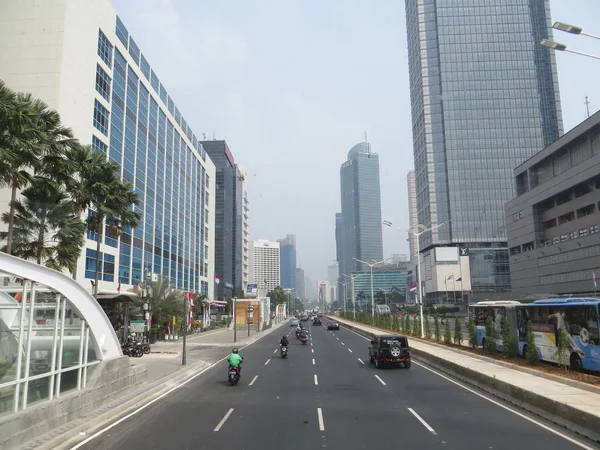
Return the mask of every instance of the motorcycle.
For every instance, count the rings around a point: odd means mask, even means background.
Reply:
[[[288,351],[287,346],[281,346],[281,357],[286,359]]]
[[[302,344],[305,345],[307,342],[308,338],[305,336],[304,336],[300,338]]]
[[[228,375],[228,380],[230,385],[233,386],[237,384],[238,383],[240,378],[240,374],[239,367],[234,367],[230,366],[229,368]]]

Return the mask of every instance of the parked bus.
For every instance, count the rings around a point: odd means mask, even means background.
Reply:
[[[600,298],[553,298],[536,300],[532,303],[519,306],[517,320],[518,324],[519,354],[523,356],[526,350],[525,338],[528,320],[532,322],[538,356],[540,360],[556,363],[560,360],[557,349],[558,338],[560,331],[564,329],[567,333],[568,343],[568,354],[566,359],[573,371],[587,370],[600,372],[600,339],[599,335],[600,321]]]
[[[468,307],[477,324],[477,345],[483,347],[485,343],[485,322],[490,316],[494,327],[494,335],[497,350],[502,351],[502,319],[506,317],[513,333],[514,350],[521,356],[525,355],[527,348],[526,341],[527,323],[531,321],[535,339],[537,353],[540,360],[555,363],[560,362],[557,348],[559,332],[564,329],[568,337],[568,355],[565,355],[571,369],[576,371],[585,370],[600,372],[600,298],[554,298],[550,299],[542,299],[526,304],[511,301],[481,302]]]
[[[512,330],[517,330],[517,308],[522,304],[517,301],[483,301],[473,305],[469,305],[469,311],[474,318],[477,327],[476,342],[477,346],[485,347],[486,334],[485,325],[488,317],[492,319],[494,338],[496,342],[496,347],[499,352],[503,350],[502,328],[503,318],[507,318],[509,324]],[[513,351],[517,353],[517,339],[513,339]]]

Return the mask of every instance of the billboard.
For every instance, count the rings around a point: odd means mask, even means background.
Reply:
[[[256,298],[258,294],[258,289],[257,284],[249,284],[247,285],[246,296],[249,298]]]

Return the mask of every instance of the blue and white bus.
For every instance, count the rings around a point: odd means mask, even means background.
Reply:
[[[567,333],[568,339],[568,350],[564,360],[569,362],[570,368],[575,371],[586,370],[600,372],[600,338],[599,334],[600,322],[600,298],[553,298],[536,300],[532,303],[518,306],[517,313],[517,322],[519,349],[519,353],[522,357],[526,351],[526,344],[525,339],[528,320],[532,322],[538,359],[554,363],[559,363],[559,356],[557,347],[559,334],[563,328]]]

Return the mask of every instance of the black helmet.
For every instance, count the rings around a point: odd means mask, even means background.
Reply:
[[[282,338],[283,339],[287,338],[286,337],[285,333]]]
[[[238,353],[238,349],[237,348],[233,348],[232,353],[237,354]]]

